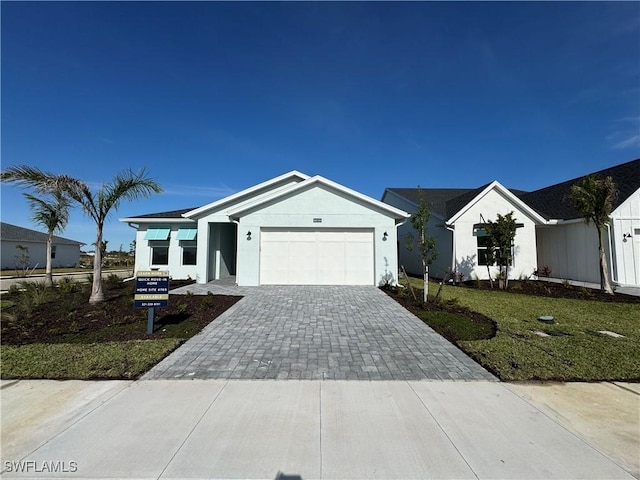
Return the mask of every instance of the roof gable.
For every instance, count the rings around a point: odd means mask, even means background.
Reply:
[[[548,219],[562,219],[567,220],[581,217],[571,206],[567,199],[572,185],[579,180],[589,175],[601,178],[611,176],[618,190],[618,197],[613,206],[613,211],[631,196],[640,186],[640,158],[632,161],[553,185],[522,195],[521,199]]]
[[[463,196],[464,198],[452,205],[452,210],[457,209],[455,213],[449,217],[447,223],[452,224],[466,212],[470,208],[484,197],[492,190],[496,190],[506,197],[513,205],[531,217],[535,221],[542,224],[546,223],[546,219],[524,202],[512,192],[497,181],[494,181],[486,186],[468,193]],[[471,198],[467,201],[467,197]],[[462,205],[459,209],[459,205]]]
[[[45,233],[22,227],[2,222],[0,222],[0,238],[3,240],[21,242],[46,243],[49,236]],[[77,241],[54,235],[53,240],[55,244],[80,245],[86,245],[82,242]]]
[[[256,185],[206,205],[184,213],[183,217],[191,218],[198,217],[209,213],[213,210],[220,209],[226,206],[233,210],[238,204],[251,203],[253,199],[262,196],[269,196],[269,193],[275,190],[281,189],[289,183],[294,182],[302,182],[310,177],[295,170]]]
[[[471,189],[465,188],[387,188],[387,190],[406,199],[417,207],[420,201],[419,196],[420,189],[423,191],[426,200],[429,204],[432,212],[443,218],[447,218],[447,202],[452,199],[471,191]]]
[[[382,202],[355,191],[321,176],[317,175],[295,185],[291,185],[287,188],[262,197],[253,202],[246,203],[234,209],[229,210],[229,215],[235,217],[240,217],[248,213],[259,209],[263,206],[293,195],[318,185],[321,185],[354,199],[397,220],[404,220],[410,216],[408,213]]]

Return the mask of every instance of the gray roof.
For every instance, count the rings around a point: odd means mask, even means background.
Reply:
[[[42,243],[46,243],[48,234],[2,222],[0,222],[0,238],[3,240]],[[53,240],[55,244],[81,245],[85,245],[84,243],[54,235]]]
[[[523,201],[547,219],[573,219],[581,217],[571,206],[567,199],[572,184],[588,175],[584,176],[546,187],[520,196]],[[640,158],[632,161],[589,174],[599,178],[611,177],[618,190],[618,197],[612,208],[616,208],[633,194],[640,186]]]
[[[566,200],[572,185],[578,180],[588,175],[580,177],[553,185],[531,192],[514,189],[509,190],[546,219],[572,219],[581,217]],[[475,189],[467,189],[453,188],[449,189],[387,188],[417,205],[419,201],[419,190],[423,191],[432,211],[446,219],[451,218],[489,185],[487,184]],[[618,190],[618,197],[613,206],[614,210],[635,192],[640,186],[640,158],[632,161],[589,174],[601,178],[611,176]]]
[[[412,202],[418,205],[419,201],[419,190],[423,191],[426,201],[430,205],[431,211],[446,219],[450,218],[466,205],[486,188],[490,184],[486,184],[478,188],[473,189],[465,188],[446,188],[442,189],[424,188],[388,188],[387,190],[394,192]],[[521,190],[509,189],[517,196],[527,193]]]
[[[391,191],[408,200],[417,205],[419,204],[419,191],[422,190],[425,196],[425,199],[430,206],[432,212],[437,214],[442,217],[447,218],[447,204],[450,200],[474,190],[467,188],[407,188],[388,188],[387,190]]]
[[[178,218],[185,218],[181,216],[185,213],[200,207],[195,207],[191,208],[184,209],[162,212],[148,214],[131,216],[130,218],[165,218],[169,219]]]

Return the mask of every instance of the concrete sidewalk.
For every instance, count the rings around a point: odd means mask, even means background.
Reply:
[[[131,382],[78,382],[22,381],[2,389],[2,478],[268,478],[312,479],[365,478],[559,478],[632,479],[623,463],[560,424],[554,416],[535,407],[532,401],[515,393],[509,385],[493,382],[384,381],[370,382],[320,381],[159,380]],[[630,405],[636,405],[638,396],[628,390],[619,390],[633,396]]]

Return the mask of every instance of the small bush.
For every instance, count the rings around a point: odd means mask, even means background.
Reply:
[[[202,300],[201,305],[204,308],[209,308],[215,305],[214,296],[211,292],[207,292],[207,293],[206,297]]]
[[[78,291],[78,282],[70,277],[62,277],[57,283],[58,288],[61,293],[72,293]]]
[[[118,288],[123,285],[122,278],[117,275],[112,273],[107,276],[103,281],[105,286],[110,289]]]
[[[14,296],[12,295],[16,295],[20,294],[21,290],[21,288],[19,284],[18,283],[14,283],[9,287],[8,292],[8,294]]]

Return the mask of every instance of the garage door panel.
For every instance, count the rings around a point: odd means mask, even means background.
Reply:
[[[265,284],[371,285],[374,279],[374,261],[373,232],[364,230],[264,230],[261,236],[261,246],[260,283]]]

